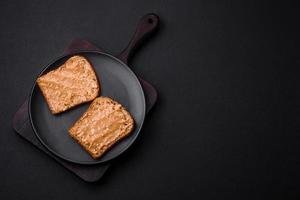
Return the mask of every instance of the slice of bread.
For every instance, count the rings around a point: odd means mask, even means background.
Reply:
[[[42,92],[42,93],[46,100],[49,107],[50,111],[54,114],[60,113],[69,109],[75,106],[86,102],[91,101],[97,97],[99,93],[100,87],[95,73],[93,68],[91,64],[85,57],[81,56],[74,56],[69,58],[66,62],[56,69],[49,72],[41,76],[37,79],[37,83]]]
[[[110,147],[123,138],[128,135],[133,129],[134,125],[134,121],[130,114],[122,105],[115,101],[107,97],[97,97],[91,104],[88,109],[80,118],[69,130],[70,136],[74,138],[93,158],[98,158],[102,156]]]

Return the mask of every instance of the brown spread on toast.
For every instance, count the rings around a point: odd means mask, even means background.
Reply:
[[[115,101],[107,97],[97,97],[91,104],[88,109],[81,117],[69,130],[70,135],[82,146],[88,151],[93,158],[98,158],[102,155],[114,144],[129,134],[133,129],[134,125],[134,121],[129,113],[122,105]]]
[[[86,102],[91,101],[97,97],[99,93],[100,87],[96,75],[92,66],[88,60],[82,56],[74,56],[69,58],[66,62],[56,69],[49,72],[41,76],[37,79],[37,83],[43,94],[46,100],[50,110],[53,114],[57,114],[75,106]]]

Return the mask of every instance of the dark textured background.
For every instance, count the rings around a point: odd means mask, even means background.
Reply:
[[[141,1],[137,0],[127,1],[91,1],[0,1],[0,92],[1,96],[0,113],[0,199],[175,199],[290,199],[299,197],[300,135],[299,40],[299,8],[287,2],[276,5],[273,1],[265,2],[252,2],[180,1],[162,0]],[[120,158],[100,182],[93,184],[85,183],[15,134],[11,127],[11,121],[14,113],[26,98],[35,77],[44,65],[61,53],[64,46],[75,37],[85,38],[113,53],[118,53],[127,43],[139,18],[147,12],[155,12],[162,18],[162,24],[159,33],[136,55],[131,63],[135,72],[155,85],[159,92],[159,102],[145,124],[143,131],[133,147]]]

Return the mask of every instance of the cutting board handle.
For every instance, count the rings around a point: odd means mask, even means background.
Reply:
[[[125,63],[128,64],[128,62],[133,53],[140,45],[144,40],[148,38],[151,34],[157,30],[158,25],[159,21],[159,17],[155,14],[153,13],[149,13],[151,14],[147,14],[141,18],[138,24],[135,32],[131,40],[127,46],[117,57]]]

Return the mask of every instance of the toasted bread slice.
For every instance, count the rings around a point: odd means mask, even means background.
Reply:
[[[101,157],[110,147],[123,138],[128,135],[133,129],[134,125],[134,121],[130,114],[122,105],[115,101],[107,97],[97,97],[91,104],[88,109],[81,117],[69,130],[69,134],[95,159]]]
[[[41,90],[43,95],[46,100],[50,110],[54,114],[56,114],[67,110],[75,106],[86,102],[91,101],[97,97],[99,93],[100,87],[95,73],[93,68],[91,64],[87,59],[82,56],[74,56],[69,58],[66,62],[56,69],[51,71],[46,74],[41,76],[37,79],[37,83]]]

